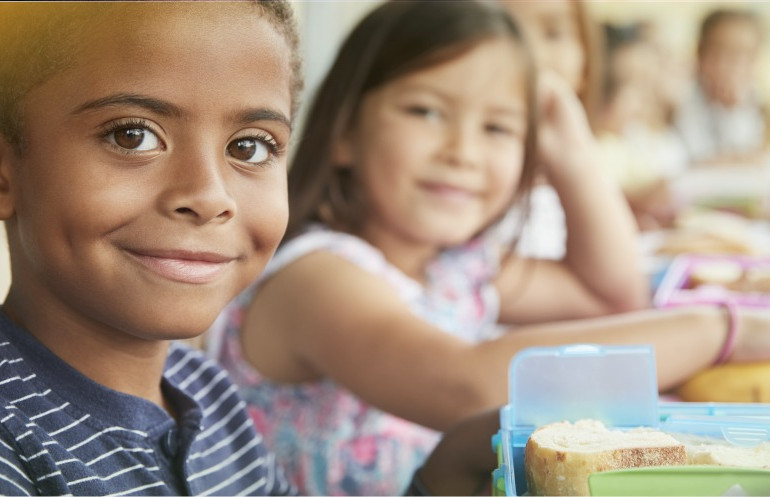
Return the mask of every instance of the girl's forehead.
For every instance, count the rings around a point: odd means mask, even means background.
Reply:
[[[462,73],[466,71],[470,71],[466,76],[487,79],[507,77],[519,80],[525,77],[524,51],[521,42],[507,37],[497,37],[479,42],[460,52],[456,55],[442,62],[407,74],[404,79],[431,78],[441,80],[449,73]],[[443,80],[448,85],[464,87],[465,79],[461,77]]]
[[[444,62],[412,72],[394,80],[385,87],[387,92],[392,94],[415,93],[427,93],[450,100],[463,100],[486,105],[493,102],[502,106],[513,106],[518,108],[524,105],[527,93],[527,68],[522,48],[519,43],[511,39],[501,37],[482,42]]]

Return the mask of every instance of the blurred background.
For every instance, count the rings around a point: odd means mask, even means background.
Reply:
[[[755,11],[762,17],[766,28],[770,11],[770,2],[762,1],[747,2],[731,1],[716,2],[692,0],[677,0],[671,1],[651,0],[645,1],[613,0],[589,1],[585,2],[593,21],[599,25],[606,23],[621,25],[643,22],[655,26],[666,49],[670,51],[671,56],[689,69],[694,62],[699,26],[702,19],[708,12],[721,7],[744,8]],[[304,51],[307,88],[311,90],[315,87],[332,60],[341,41],[354,24],[380,1],[376,0],[335,1],[317,0],[293,0],[293,4],[299,20]],[[760,63],[759,75],[762,79],[761,86],[770,93],[770,59],[766,57]],[[770,37],[765,37],[763,43],[767,46],[770,42]],[[516,2],[525,2],[528,0],[512,0]]]
[[[579,4],[596,35],[594,46],[587,50],[589,63],[600,67],[601,76],[593,85],[598,94],[596,106],[586,106],[608,171],[619,183],[635,213],[642,235],[639,244],[650,259],[650,273],[655,273],[672,258],[683,253],[770,255],[770,163],[767,145],[770,132],[767,119],[770,96],[770,36],[767,37],[770,2],[642,1],[584,1]],[[342,1],[291,0],[298,16],[307,85],[303,99],[306,104],[332,61],[343,38],[357,21],[381,2],[372,0]],[[700,129],[706,120],[703,114],[681,111],[699,80],[727,102],[705,111],[718,114],[727,137],[717,137],[713,128]],[[716,30],[709,57],[698,57],[701,25],[705,17],[721,8],[750,13],[751,20],[737,19],[730,31]],[[0,235],[0,297],[5,296],[10,280],[4,229]],[[732,110],[728,86],[745,95],[737,111]],[[554,23],[552,37],[563,36],[564,27]],[[514,11],[531,0],[512,0]],[[302,127],[304,114],[300,111],[297,126]]]

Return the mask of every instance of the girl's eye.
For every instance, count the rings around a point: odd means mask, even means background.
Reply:
[[[416,105],[407,107],[407,112],[412,115],[419,116],[432,121],[437,121],[441,119],[442,115],[440,111],[434,108],[427,107],[423,106],[418,106]]]
[[[264,163],[277,153],[277,145],[267,137],[262,138],[252,137],[244,137],[235,139],[228,144],[226,148],[228,154],[235,159],[241,161],[255,164]]]
[[[498,134],[508,135],[513,134],[513,131],[508,127],[495,124],[489,124],[485,127],[488,132]]]
[[[114,130],[107,134],[106,138],[108,142],[123,149],[134,151],[150,151],[158,149],[160,145],[160,141],[157,135],[148,129],[139,127],[126,127]]]

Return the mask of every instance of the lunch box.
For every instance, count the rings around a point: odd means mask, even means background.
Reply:
[[[524,449],[531,433],[540,426],[559,421],[575,421],[587,418],[600,420],[608,427],[621,430],[639,427],[651,427],[674,435],[706,437],[718,443],[751,447],[770,441],[770,404],[700,403],[668,402],[659,400],[653,350],[651,346],[600,346],[589,343],[555,347],[534,347],[523,350],[512,359],[509,368],[509,403],[500,410],[500,429],[492,439],[492,447],[498,456],[498,466],[492,473],[493,495],[526,495],[527,487],[524,471]],[[770,495],[770,470],[715,466],[675,466],[613,471],[592,474],[588,481],[593,495]],[[710,481],[706,494],[702,481]]]

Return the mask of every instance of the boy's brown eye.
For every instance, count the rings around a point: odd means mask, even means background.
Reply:
[[[229,155],[238,160],[247,161],[254,156],[257,146],[255,140],[251,139],[244,139],[246,138],[232,141],[228,144],[227,149]]]
[[[275,146],[269,141],[270,137],[244,137],[235,139],[227,144],[226,150],[228,155],[239,161],[255,164],[262,163],[270,159],[271,154],[275,154]]]
[[[145,130],[138,128],[134,128],[130,129],[124,129],[115,131],[114,136],[115,143],[123,148],[134,150],[141,146],[145,138]]]

